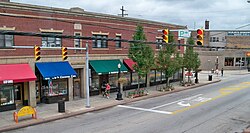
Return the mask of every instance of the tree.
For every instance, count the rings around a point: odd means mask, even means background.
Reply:
[[[146,37],[144,33],[143,28],[143,27],[139,25],[136,27],[136,31],[133,36],[133,41],[136,41],[132,43],[130,43],[129,53],[128,57],[132,59],[136,64],[137,65],[133,66],[135,70],[138,74],[138,90],[140,86],[139,80],[140,82],[141,77],[145,77],[150,71],[150,70],[154,64],[154,53],[152,47],[149,47],[151,46],[145,44],[144,41],[146,41]]]
[[[187,43],[191,46],[188,46],[184,55],[183,60],[183,66],[188,70],[188,74],[189,72],[190,74],[193,69],[194,71],[197,72],[200,65],[200,60],[197,52],[194,52],[193,48],[194,42],[193,38],[191,36],[189,39],[188,37]],[[189,75],[188,78],[188,82],[191,83],[191,80]],[[196,72],[196,77],[197,77],[197,73]]]
[[[182,62],[182,59],[177,51],[176,52],[176,47],[172,45],[168,44],[166,44],[166,46],[161,49],[156,57],[157,67],[160,71],[164,72],[166,80],[167,80],[166,87],[167,88],[169,88],[170,87],[169,82],[169,77],[173,76],[176,72],[180,70]],[[173,43],[174,39],[173,36],[169,35],[169,43]]]

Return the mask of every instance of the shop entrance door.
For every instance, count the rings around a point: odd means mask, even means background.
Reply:
[[[74,79],[74,82],[73,89],[74,87],[73,92],[74,94],[73,95],[74,99],[80,99],[80,79]]]
[[[15,84],[14,87],[14,91],[15,103],[18,105],[23,105],[23,96],[24,94],[23,89],[23,85],[21,84]]]

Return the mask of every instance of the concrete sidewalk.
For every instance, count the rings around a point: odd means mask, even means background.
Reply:
[[[38,124],[56,120],[65,118],[93,111],[95,111],[112,107],[117,105],[124,104],[128,103],[145,99],[151,98],[168,94],[180,91],[214,83],[221,81],[224,77],[218,76],[214,74],[213,79],[213,81],[208,81],[208,72],[203,72],[199,73],[199,84],[194,84],[196,85],[186,87],[182,86],[180,86],[180,82],[172,83],[173,87],[175,88],[174,91],[167,91],[163,92],[159,91],[156,90],[156,86],[148,87],[147,88],[149,94],[145,96],[134,98],[128,98],[124,96],[129,92],[125,91],[123,93],[123,100],[119,101],[115,100],[116,98],[116,94],[118,93],[111,93],[110,97],[109,99],[105,98],[101,95],[95,96],[91,96],[90,99],[90,103],[91,107],[87,108],[85,107],[86,103],[86,99],[77,100],[65,102],[66,106],[66,112],[64,113],[58,113],[58,104],[39,104],[36,108],[38,115],[37,114],[38,119],[31,119],[31,116],[23,117],[19,118],[19,122],[17,125],[13,119],[13,111],[1,112],[0,115],[0,132],[11,130]],[[239,73],[239,69],[238,71],[224,71],[225,77],[229,77],[234,75],[234,74],[248,74],[247,70],[241,70],[240,73]],[[164,83],[163,85],[160,86],[164,86]]]

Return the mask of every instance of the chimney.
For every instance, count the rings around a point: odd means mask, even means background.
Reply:
[[[207,19],[205,22],[205,29],[209,29],[209,21]]]

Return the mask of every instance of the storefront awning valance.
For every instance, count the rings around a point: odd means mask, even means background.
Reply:
[[[33,81],[36,80],[36,77],[33,71],[29,65],[30,64],[1,64],[0,67],[0,84],[16,83],[21,82]]]
[[[127,69],[120,60],[116,59],[118,60],[93,60],[89,61],[90,64],[97,74],[109,74],[118,73],[118,64],[122,65],[121,66],[120,70],[121,72],[125,72],[129,71]]]
[[[123,60],[126,66],[132,71],[134,71],[134,70],[133,66],[136,65],[136,61],[135,63],[132,59],[125,59]]]
[[[54,79],[63,78],[67,78],[76,77],[77,75],[77,73],[75,71],[68,62],[38,62],[40,63],[36,63],[36,66],[45,80]]]

